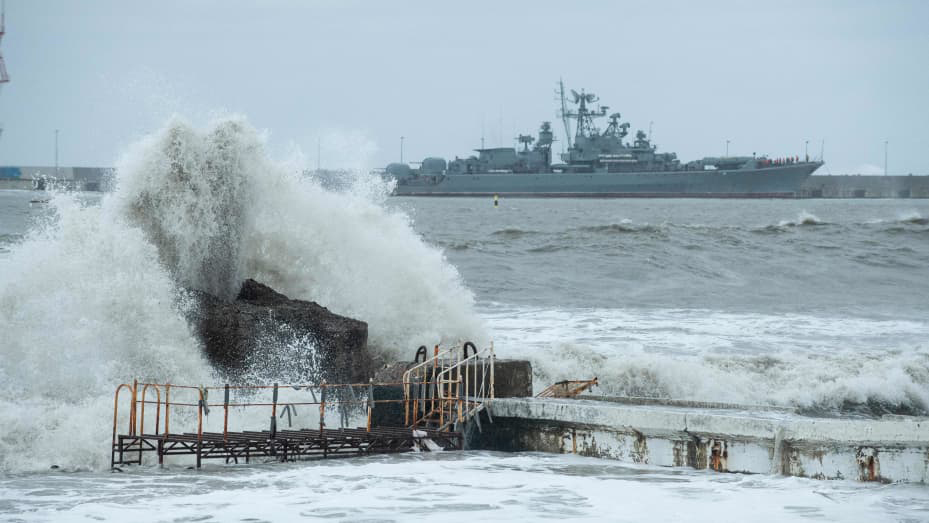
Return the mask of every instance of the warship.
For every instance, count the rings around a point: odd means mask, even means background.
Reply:
[[[537,136],[518,135],[519,147],[476,148],[477,155],[447,161],[439,157],[427,157],[415,167],[405,163],[391,163],[382,172],[396,180],[395,196],[481,196],[572,197],[678,197],[791,198],[799,196],[802,184],[823,162],[798,157],[770,158],[764,155],[709,157],[682,163],[674,152],[658,152],[649,135],[639,129],[632,141],[626,140],[631,124],[621,121],[621,113],[609,113],[609,106],[599,105],[599,98],[593,93],[571,91],[570,101],[566,95],[563,82],[559,82],[560,108],[559,114],[564,124],[567,150],[560,155],[561,163],[552,163],[552,148],[555,138],[550,121],[543,122]],[[608,124],[602,132],[596,125],[596,118],[608,118]],[[571,120],[576,121],[572,141]]]

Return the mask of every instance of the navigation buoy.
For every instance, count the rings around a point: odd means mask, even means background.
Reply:
[[[499,205],[499,198],[497,194],[495,193],[493,197],[494,203],[494,207],[498,207]]]

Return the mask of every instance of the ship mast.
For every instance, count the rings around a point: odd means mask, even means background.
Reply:
[[[564,113],[565,118],[573,118],[577,119],[577,125],[575,139],[576,143],[579,138],[597,135],[599,131],[594,124],[594,118],[605,116],[609,106],[599,106],[599,110],[590,110],[586,105],[598,102],[599,98],[594,93],[587,93],[582,89],[581,93],[571,90],[573,102],[578,105],[577,110]]]
[[[558,93],[560,97],[561,108],[560,113],[565,130],[567,143],[569,150],[572,146],[571,141],[571,135],[569,119],[570,118],[566,101],[563,80],[559,78],[559,88]]]

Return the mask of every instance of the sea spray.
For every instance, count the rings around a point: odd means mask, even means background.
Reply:
[[[115,386],[133,378],[199,383],[209,380],[210,372],[188,327],[178,311],[179,305],[174,283],[159,262],[157,252],[138,229],[107,207],[86,207],[67,196],[58,196],[51,202],[56,220],[34,231],[3,260],[0,275],[0,329],[4,339],[0,351],[0,471],[39,469],[55,464],[70,468],[98,467],[106,463]]]
[[[395,357],[408,357],[411,348],[446,340],[485,337],[473,308],[473,296],[440,250],[426,245],[413,229],[410,218],[402,212],[386,210],[381,201],[390,187],[387,183],[355,181],[348,192],[332,193],[301,174],[301,169],[272,161],[265,152],[261,135],[239,117],[218,120],[201,132],[179,119],[173,119],[166,128],[133,146],[118,165],[119,184],[113,197],[121,212],[141,224],[180,283],[223,296],[230,295],[235,284],[250,276],[293,298],[317,301],[335,312],[368,322],[370,345]]]
[[[240,118],[223,118],[201,130],[175,117],[162,129],[136,143],[120,158],[114,192],[104,197],[99,206],[84,206],[74,197],[60,194],[50,202],[51,218],[34,229],[0,261],[0,392],[0,471],[36,470],[58,465],[67,468],[102,468],[108,464],[114,389],[118,384],[135,379],[198,385],[217,382],[185,317],[192,304],[185,289],[193,288],[229,297],[243,278],[253,277],[294,298],[317,301],[335,311],[369,323],[369,344],[387,356],[408,358],[411,347],[447,340],[484,337],[481,323],[473,310],[473,297],[439,250],[426,245],[413,230],[408,215],[381,206],[387,185],[377,181],[355,183],[356,191],[331,193],[300,174],[302,170],[273,161],[266,155],[262,136]],[[283,357],[314,342],[296,335],[278,350]]]

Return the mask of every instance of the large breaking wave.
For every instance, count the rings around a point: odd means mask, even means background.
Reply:
[[[208,383],[214,378],[183,315],[189,307],[183,289],[194,288],[229,297],[243,279],[253,277],[292,297],[317,301],[333,311],[369,322],[369,345],[387,357],[408,356],[410,346],[465,337],[482,337],[482,325],[473,310],[473,298],[440,250],[426,245],[414,231],[406,214],[386,209],[373,195],[386,194],[375,180],[346,193],[330,193],[303,175],[300,165],[270,160],[261,135],[240,117],[222,118],[201,129],[177,118],[130,147],[117,165],[116,189],[97,205],[84,205],[66,194],[54,197],[50,219],[30,232],[0,262],[0,403],[0,471],[46,468],[55,463],[69,468],[98,467],[106,463],[114,386],[134,378],[195,384]]]

